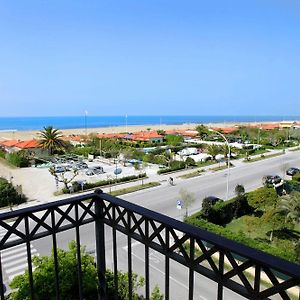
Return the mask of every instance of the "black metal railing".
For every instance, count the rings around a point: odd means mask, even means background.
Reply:
[[[58,274],[59,264],[57,258],[57,234],[74,228],[78,254],[78,299],[84,299],[82,284],[80,249],[81,239],[80,232],[81,226],[91,223],[95,223],[95,248],[96,264],[99,283],[99,299],[107,299],[105,275],[106,265],[108,255],[106,241],[108,228],[111,233],[111,255],[113,263],[114,283],[114,290],[118,291],[118,280],[117,273],[119,268],[118,233],[126,237],[128,288],[132,290],[132,277],[134,264],[133,257],[133,240],[143,245],[143,251],[144,255],[143,266],[145,282],[144,298],[150,300],[150,282],[154,282],[157,278],[151,278],[150,250],[154,250],[164,258],[163,273],[164,278],[163,282],[157,282],[162,288],[165,299],[174,299],[170,292],[171,263],[175,262],[187,269],[187,276],[186,280],[188,288],[186,299],[198,299],[199,291],[196,286],[200,288],[202,283],[198,276],[200,274],[215,283],[215,299],[224,299],[224,291],[228,289],[247,299],[291,299],[290,290],[295,298],[299,298],[300,266],[224,238],[217,235],[131,203],[104,193],[100,189],[92,193],[55,202],[1,214],[0,219],[1,238],[0,243],[0,299],[5,299],[3,283],[7,283],[5,279],[5,271],[2,264],[2,252],[20,244],[26,244],[26,249],[30,290],[32,299],[34,299],[34,287],[31,243],[42,238],[51,237],[52,241],[56,278],[56,298],[60,300],[60,284]],[[129,292],[129,300],[133,294]]]

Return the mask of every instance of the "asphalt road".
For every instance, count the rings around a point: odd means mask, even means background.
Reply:
[[[213,173],[205,174],[198,177],[186,180],[174,179],[175,186],[171,186],[166,182],[160,186],[151,189],[145,190],[122,196],[122,198],[129,201],[148,208],[181,220],[185,212],[176,208],[176,202],[179,198],[179,192],[182,187],[195,194],[197,200],[189,210],[189,214],[201,209],[201,201],[206,196],[213,195],[224,199],[226,192],[226,183],[227,169]],[[234,195],[234,187],[238,184],[243,184],[246,190],[249,191],[261,186],[263,175],[276,174],[283,176],[283,168],[286,169],[291,166],[300,167],[300,155],[298,151],[260,161],[241,165],[230,169],[229,186],[229,198]],[[171,299],[186,299],[187,295],[188,273],[187,269],[176,263],[171,263]],[[161,287],[162,293],[164,284],[164,258],[158,253],[152,250],[150,261],[151,284],[152,288],[157,282]],[[198,274],[195,279],[195,299],[207,300],[215,298],[216,288],[216,284]],[[95,247],[94,228],[93,224],[81,226],[80,231],[81,244],[86,245],[88,251],[93,252]],[[142,275],[144,274],[144,262],[143,245],[133,242],[133,270]],[[127,241],[125,236],[118,234],[118,247],[119,267],[125,271],[127,268]],[[33,246],[40,255],[49,255],[52,244],[51,237],[32,242]],[[113,265],[111,252],[112,247],[111,230],[107,227],[106,245],[107,267],[111,269]],[[75,230],[58,234],[58,246],[66,249],[68,241],[75,239]],[[224,299],[241,299],[241,297],[226,290]]]

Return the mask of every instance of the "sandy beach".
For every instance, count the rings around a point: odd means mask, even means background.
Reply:
[[[89,128],[88,127],[86,131],[85,128],[61,129],[57,128],[66,136],[73,135],[81,135],[90,134],[113,133],[136,132],[150,129],[153,130],[170,130],[174,129],[181,130],[194,130],[198,124],[187,124],[171,125],[162,124],[158,125],[135,125],[121,126],[109,127]],[[32,131],[4,131],[6,130],[0,132],[0,140],[27,140],[35,138],[38,138],[39,132],[38,130]],[[210,123],[205,125],[209,127],[215,127],[219,128],[224,127],[231,127],[237,125],[243,125],[256,124],[247,122],[248,123]],[[267,123],[279,123],[277,122],[261,122],[258,124]]]

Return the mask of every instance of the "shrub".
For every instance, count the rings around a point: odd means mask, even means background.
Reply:
[[[201,212],[202,212],[205,217],[206,215],[206,217],[210,215],[212,207],[219,201],[223,201],[222,202],[224,201],[220,199],[219,198],[210,196],[211,197],[205,197],[202,202],[202,208]]]
[[[11,153],[7,155],[7,161],[13,165],[17,167],[28,167],[29,165],[29,159],[23,153],[15,152],[16,153]]]
[[[237,218],[242,216],[248,214],[252,213],[255,210],[249,205],[245,196],[240,196],[225,202],[218,201],[210,210],[206,212],[206,215],[203,214],[208,221],[218,225],[225,225],[232,221],[233,218]]]
[[[9,206],[16,204],[20,204],[24,202],[26,202],[26,197],[23,195],[18,193],[17,191],[12,184],[5,179],[4,178],[0,178],[0,207]]]
[[[159,169],[157,173],[160,174],[162,174],[175,171],[185,169],[185,162],[179,161],[172,161],[170,164],[170,168],[165,168],[160,170]]]
[[[0,156],[1,158],[5,158],[5,153],[6,155],[5,151],[4,151],[0,149]]]
[[[292,176],[292,180],[295,181],[296,181],[300,182],[300,173],[296,173],[296,174]]]
[[[194,159],[190,157],[188,157],[185,162],[186,165],[189,166],[196,166],[197,165]]]
[[[290,180],[292,181],[288,181],[284,183],[284,189],[285,189],[287,193],[291,193],[293,191],[300,191],[300,182],[298,181]]]
[[[276,191],[272,188],[266,187],[261,187],[254,191],[250,192],[246,194],[247,200],[250,206],[254,207],[255,209],[260,208],[265,208],[269,206],[275,206],[278,200],[278,196]]]

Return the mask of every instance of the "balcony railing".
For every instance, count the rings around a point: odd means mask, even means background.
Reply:
[[[0,243],[0,283],[8,284],[2,254],[10,248],[23,244],[26,252],[31,298],[34,299],[34,290],[32,256],[32,243],[44,238],[50,237],[53,248],[56,277],[56,298],[60,299],[60,284],[58,276],[59,265],[57,255],[58,234],[70,230],[75,230],[75,238],[78,250],[83,238],[80,234],[83,225],[94,223],[96,265],[99,283],[99,299],[107,299],[105,273],[108,257],[112,258],[112,270],[114,274],[114,290],[118,291],[118,281],[117,272],[120,268],[119,241],[118,234],[125,236],[127,256],[126,263],[126,270],[129,276],[128,287],[130,292],[132,288],[132,276],[135,265],[133,247],[138,243],[143,249],[143,275],[145,279],[145,290],[141,291],[146,299],[150,299],[151,283],[158,283],[166,299],[178,299],[172,294],[170,281],[174,278],[171,265],[175,262],[181,268],[185,268],[187,291],[186,299],[201,299],[201,290],[206,283],[200,279],[204,276],[211,281],[214,292],[214,299],[224,299],[224,291],[230,290],[247,299],[290,299],[292,292],[295,298],[299,298],[300,266],[243,245],[181,222],[174,219],[104,193],[100,189],[92,193],[55,202],[1,214],[0,219],[1,238]],[[150,251],[154,251],[163,257],[162,269],[163,282],[157,282],[159,278],[151,278],[152,271]],[[83,299],[87,296],[83,294],[80,255],[79,249],[78,254],[78,299]],[[0,285],[1,299],[5,299],[3,284]],[[110,231],[110,248],[108,249],[107,235]],[[133,298],[129,291],[129,299]]]

